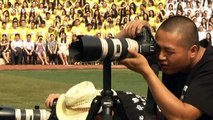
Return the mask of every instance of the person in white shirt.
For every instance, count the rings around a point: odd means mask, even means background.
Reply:
[[[202,25],[201,24],[198,28],[199,40],[200,41],[206,38],[206,31]]]
[[[35,49],[35,45],[33,41],[31,39],[31,34],[27,34],[27,40],[25,40],[23,44],[24,44],[23,57],[24,55],[24,63],[27,64],[31,64],[32,62],[32,57],[33,59],[33,63],[35,64],[36,55],[34,49]],[[29,59],[28,63],[27,61],[27,56]]]
[[[22,63],[22,59],[23,47],[23,42],[24,41],[20,40],[20,35],[21,34],[17,33],[15,35],[15,41],[14,39],[11,43],[11,51],[12,49],[11,54],[11,63],[14,64],[21,64]]]

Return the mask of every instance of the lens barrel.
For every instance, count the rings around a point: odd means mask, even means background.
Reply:
[[[50,115],[50,112],[45,110],[46,109],[17,109],[9,107],[1,106],[0,107],[0,120],[48,120]]]
[[[71,58],[73,58],[78,61],[92,61],[108,59],[113,60],[122,59],[127,57],[128,55],[128,48],[132,49],[136,49],[134,50],[138,51],[138,44],[136,40],[126,38],[120,39],[100,39],[96,37],[92,36],[85,35],[83,36],[78,36],[78,41],[72,43],[70,48],[70,52]]]
[[[108,59],[109,60],[114,60],[123,59],[128,57],[132,57],[128,54],[128,49],[132,49],[146,56],[155,52],[155,42],[154,38],[151,33],[150,29],[148,27],[144,26],[145,27],[142,27],[141,33],[137,34],[135,38],[134,39],[126,38],[116,39],[112,38],[104,39],[100,39],[94,36],[84,35],[77,36],[77,41],[72,43],[70,49],[70,58],[78,61],[92,61]]]

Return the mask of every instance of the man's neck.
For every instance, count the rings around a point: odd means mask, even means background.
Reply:
[[[194,62],[192,64],[193,67],[201,60],[206,50],[206,48],[200,46],[197,56],[194,60]]]

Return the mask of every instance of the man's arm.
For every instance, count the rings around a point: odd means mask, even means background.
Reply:
[[[23,46],[25,46],[23,48],[26,53],[29,54],[29,53],[26,47],[26,42],[23,42]]]
[[[149,87],[156,102],[167,119],[176,120],[193,120],[199,118],[201,115],[202,114],[200,110],[189,104],[185,103],[184,103],[169,91],[161,81],[156,75],[149,65],[145,57],[135,51],[129,50],[129,53],[134,57],[132,58],[127,58],[121,61],[121,62],[125,65],[130,69],[141,74],[146,80]]]
[[[54,55],[55,54],[57,53],[58,45],[57,43],[54,51]]]
[[[32,44],[32,48],[30,52],[32,54],[35,49],[35,45],[33,41]]]
[[[47,48],[50,53],[51,54],[52,54],[52,50],[51,52],[49,44],[47,44]]]
[[[11,42],[11,47],[12,51],[16,52],[15,47],[14,49],[14,44],[15,43]]]

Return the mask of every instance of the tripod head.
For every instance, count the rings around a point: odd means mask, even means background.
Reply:
[[[96,96],[93,101],[92,103],[87,117],[86,120],[95,120],[95,116],[99,114],[98,113],[101,107],[102,107],[102,119],[105,120],[113,120],[113,108],[117,107],[116,108],[116,110],[121,119],[122,120],[128,120],[127,116],[120,100],[117,96],[113,95],[113,92],[111,88],[111,62],[113,62],[109,59],[105,59],[103,62],[103,89],[101,93],[101,96]]]

